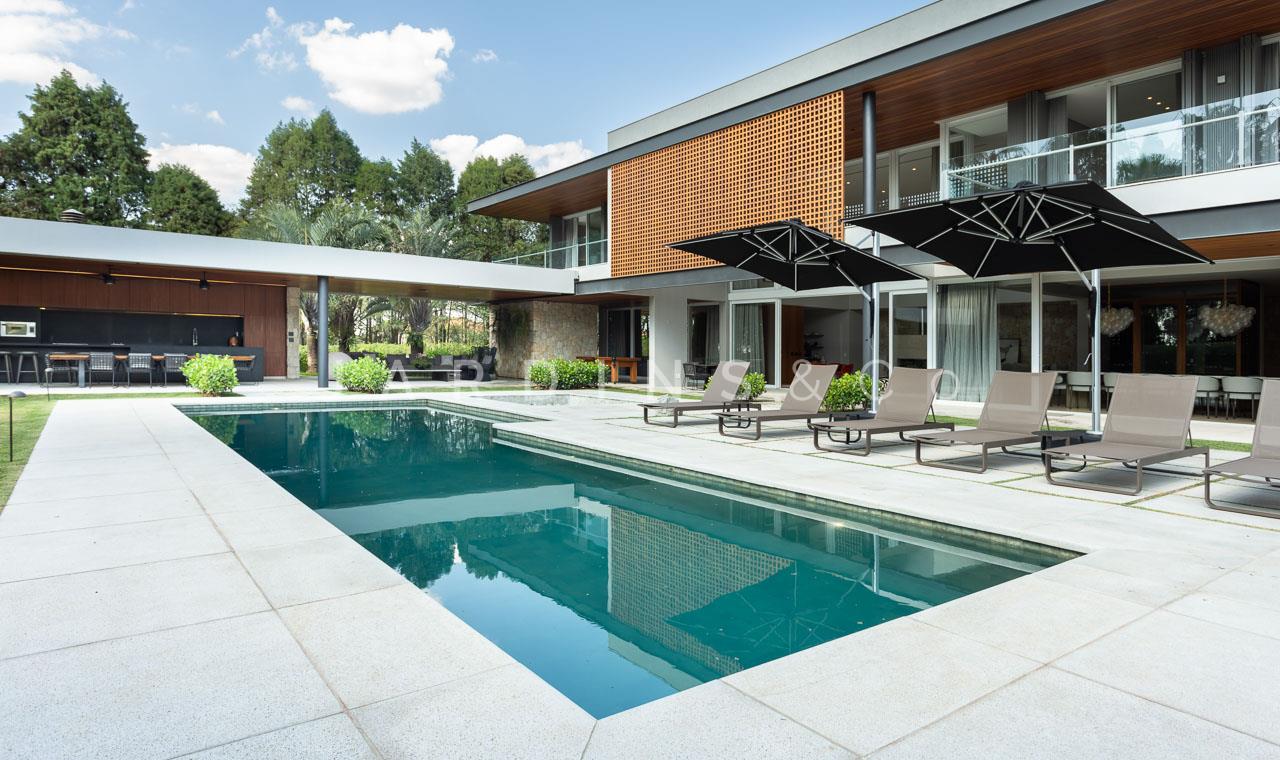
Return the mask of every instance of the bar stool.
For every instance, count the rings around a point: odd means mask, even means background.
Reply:
[[[0,353],[0,357],[3,357],[4,363],[5,378],[6,382],[13,383],[14,381],[12,374],[12,352],[4,351]]]
[[[24,372],[30,373],[36,383],[40,384],[40,377],[38,357],[37,353],[33,351],[21,351],[16,353],[17,359],[16,370],[13,376],[12,382],[17,383],[22,383],[22,376]],[[24,365],[29,360],[30,366],[28,369],[24,369]]]

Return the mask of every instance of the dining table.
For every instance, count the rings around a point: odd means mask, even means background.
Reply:
[[[47,362],[51,363],[55,361],[66,362],[76,362],[78,370],[78,387],[85,388],[87,383],[87,365],[91,356],[86,353],[51,353],[47,355]]]

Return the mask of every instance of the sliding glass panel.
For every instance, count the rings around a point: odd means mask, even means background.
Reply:
[[[1139,311],[1140,327],[1140,341],[1141,371],[1146,374],[1178,374],[1178,339],[1181,304],[1171,303],[1167,304],[1144,304]]]
[[[969,401],[983,401],[995,371],[999,366],[997,331],[997,289],[992,283],[973,283],[968,284],[944,285],[939,288],[939,348],[942,367],[946,370],[940,389],[941,398]]]
[[[1013,371],[1030,371],[1031,349],[1031,287],[1029,282],[1017,283],[1002,282],[996,285],[999,369]]]
[[[924,368],[927,364],[927,342],[926,293],[911,293],[909,294],[895,294],[893,298],[893,315],[891,327],[893,366]]]
[[[586,216],[586,236],[587,242],[586,261],[588,265],[600,264],[607,261],[605,219],[603,211],[590,211]]]
[[[1214,307],[1219,305],[1220,299],[1188,300],[1186,306],[1186,374],[1233,376],[1237,374],[1237,340],[1236,336],[1226,337],[1214,332],[1201,322],[1199,315],[1200,308],[1205,306]]]
[[[939,181],[938,177],[939,159],[938,147],[936,145],[900,152],[898,156],[898,208],[908,208],[936,202],[939,197]]]
[[[864,199],[864,178],[861,158],[846,163],[845,178],[846,176],[845,195],[846,216],[856,216],[866,213]],[[883,154],[877,157],[877,170],[876,174],[877,190],[876,211],[884,211],[889,209],[890,158],[888,154]]]
[[[765,332],[770,327],[765,324],[766,311],[765,304],[736,304],[732,306],[733,320],[733,338],[732,355],[735,359],[749,362],[749,371],[765,373],[768,379],[767,367],[769,363],[766,354],[767,344]]]
[[[1044,283],[1042,314],[1042,370],[1060,372],[1063,391],[1058,395],[1071,407],[1088,409],[1092,375],[1091,367],[1088,362],[1092,331],[1090,291],[1080,282]]]
[[[1184,145],[1183,114],[1180,110],[1182,86],[1180,72],[1171,72],[1140,80],[1117,85],[1113,89],[1114,120],[1112,149],[1113,183],[1119,185],[1183,175],[1186,162],[1195,159],[1195,145]],[[1230,132],[1235,133],[1235,122],[1222,122],[1230,125]]]

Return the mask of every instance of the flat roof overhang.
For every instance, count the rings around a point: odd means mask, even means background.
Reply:
[[[100,275],[110,269],[114,275],[150,278],[218,281],[298,287],[314,291],[319,276],[328,276],[331,292],[367,295],[421,297],[474,301],[494,301],[573,294],[575,277],[572,271],[354,250],[56,222],[0,217],[0,277],[6,268]]]
[[[605,205],[608,195],[608,163],[580,174],[583,164],[576,164],[468,203],[468,212],[502,218],[520,219],[546,223],[552,218],[580,212]]]

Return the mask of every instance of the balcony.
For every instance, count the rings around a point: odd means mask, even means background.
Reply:
[[[1011,188],[1020,182],[1046,183],[1088,179],[1110,188],[1176,177],[1186,177],[1280,162],[1280,89],[1165,113],[1159,115],[952,158],[945,172],[944,187],[950,197],[962,197]]]
[[[536,251],[506,258],[493,260],[497,263],[560,269],[573,269],[600,264],[607,264],[609,260],[609,239],[604,239],[572,244],[553,248],[549,247]]]

